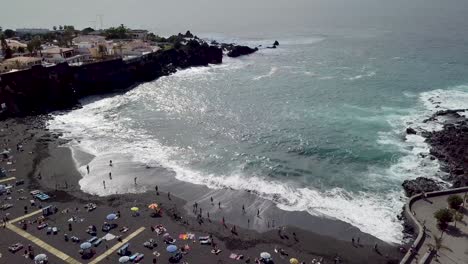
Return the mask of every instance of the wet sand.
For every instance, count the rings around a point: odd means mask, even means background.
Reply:
[[[150,226],[160,223],[164,225],[173,236],[190,231],[198,235],[213,234],[222,252],[218,255],[210,254],[211,247],[189,242],[192,249],[182,260],[192,263],[244,263],[246,259],[240,261],[229,259],[229,253],[237,253],[251,258],[251,263],[263,250],[272,253],[276,263],[289,263],[289,257],[295,257],[309,264],[312,259],[324,258],[323,263],[333,263],[337,255],[343,263],[388,263],[402,257],[395,245],[390,245],[362,232],[344,222],[311,216],[302,212],[283,212],[269,202],[259,199],[252,193],[229,190],[211,190],[205,187],[181,182],[169,176],[160,168],[139,168],[154,174],[155,183],[159,186],[160,195],[156,195],[154,188],[147,187],[146,192],[101,197],[81,192],[79,182],[83,178],[77,170],[70,148],[62,146],[66,142],[57,135],[44,129],[44,118],[11,119],[1,122],[0,143],[6,143],[11,150],[16,164],[8,165],[17,168],[16,172],[11,172],[7,175],[26,180],[25,190],[40,189],[53,196],[49,203],[55,205],[61,210],[67,208],[80,208],[73,214],[85,218],[85,222],[76,224],[77,236],[85,237],[84,228],[93,222],[99,228],[109,212],[122,211],[122,217],[117,220],[119,226],[128,226],[131,232],[143,226],[147,229],[131,241],[137,251],[145,254],[145,263],[150,263],[153,256],[151,250],[143,248],[142,243],[151,237],[158,238],[150,230]],[[47,236],[42,232],[31,229],[39,237],[77,259],[79,258],[77,251],[78,245],[69,242],[63,243],[63,232],[55,237]],[[11,244],[22,240],[17,234],[0,237],[0,251],[4,260],[17,260],[19,253],[13,254],[7,252],[6,247]],[[158,202],[166,213],[160,218],[149,217],[150,211],[145,207],[152,202]],[[10,213],[10,219],[23,214],[23,201],[15,200],[14,207],[0,214]],[[50,221],[66,230],[68,214],[55,214]],[[155,250],[161,253],[157,263],[167,263],[168,256],[159,237],[159,245]],[[203,222],[199,223],[192,211],[195,200],[203,210]],[[90,201],[98,204],[98,209],[90,213],[83,211],[83,206]],[[134,206],[141,208],[141,217],[131,217],[129,209]],[[279,254],[274,253],[274,247],[283,248],[290,256],[281,258]],[[104,263],[117,263],[118,256],[114,252]],[[357,246],[351,243],[351,237],[360,237],[361,245]],[[15,145],[22,141],[24,151],[17,153]],[[377,242],[379,246],[380,254],[374,253],[373,246]],[[233,224],[237,226],[237,235],[232,234],[230,230]],[[256,208],[262,208],[260,217],[256,217]],[[279,237],[278,226],[286,226]],[[220,223],[223,216],[226,220],[227,228]],[[242,203],[246,206],[246,214],[241,213]],[[103,246],[98,248],[98,255],[104,251]],[[215,200],[215,205],[211,205],[210,196]],[[222,201],[221,210],[217,205],[217,201]],[[171,192],[171,200],[168,200],[167,191]],[[74,152],[75,156],[87,154]],[[2,161],[1,167],[8,166]],[[82,155],[79,160],[87,160]],[[133,181],[133,177],[129,176],[129,182]],[[209,210],[210,220],[206,218]],[[119,167],[116,160],[114,166]],[[90,161],[94,157],[87,157]]]

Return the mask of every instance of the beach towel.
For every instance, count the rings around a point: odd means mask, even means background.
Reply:
[[[195,234],[191,233],[187,233],[187,235],[188,239],[192,240],[195,239]]]
[[[243,255],[232,253],[231,253],[229,257],[229,258],[237,260],[239,260],[243,258]]]
[[[112,240],[116,238],[116,236],[110,233],[107,233],[106,235],[102,237],[102,239],[108,241]]]
[[[179,234],[179,239],[186,240],[188,239],[188,235],[186,234]]]

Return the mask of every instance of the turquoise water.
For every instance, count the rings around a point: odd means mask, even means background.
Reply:
[[[404,131],[409,125],[423,131],[441,128],[437,123],[422,123],[423,119],[440,109],[468,106],[468,53],[466,36],[443,32],[436,36],[432,32],[420,33],[371,29],[361,30],[347,30],[286,32],[272,36],[237,35],[235,39],[222,34],[204,34],[204,38],[252,45],[270,45],[276,38],[281,43],[278,49],[262,49],[253,55],[236,59],[226,58],[222,65],[188,69],[152,82],[143,84],[124,94],[102,99],[85,100],[83,108],[56,117],[50,124],[51,128],[65,130],[67,136],[80,139],[75,144],[96,156],[122,153],[130,156],[132,161],[152,165],[159,165],[174,171],[177,179],[216,188],[227,188],[255,191],[259,196],[274,201],[282,210],[298,210],[351,223],[363,231],[390,242],[398,242],[402,240],[401,224],[396,217],[406,200],[400,186],[404,180],[420,176],[437,177],[443,175],[437,162],[423,157],[429,150],[422,137],[405,135]],[[101,179],[88,179],[82,185],[83,189],[92,193],[107,194],[100,187]]]

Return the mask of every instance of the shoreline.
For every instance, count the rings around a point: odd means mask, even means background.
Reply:
[[[363,263],[371,259],[373,263],[385,263],[390,259],[398,259],[402,257],[395,245],[389,245],[364,234],[354,233],[350,236],[360,236],[362,243],[362,248],[357,248],[352,245],[350,237],[346,237],[350,231],[345,228],[338,235],[341,239],[329,236],[336,223],[329,219],[316,220],[311,223],[309,218],[299,214],[295,216],[294,220],[303,219],[305,223],[316,226],[324,231],[326,235],[303,230],[299,228],[290,226],[285,227],[286,232],[298,233],[299,241],[294,241],[282,239],[277,234],[277,227],[265,232],[256,232],[259,230],[244,229],[237,221],[244,219],[240,210],[222,210],[228,226],[232,223],[238,226],[239,236],[234,236],[218,222],[222,214],[212,214],[211,223],[204,216],[204,224],[199,224],[191,212],[192,203],[176,197],[172,194],[178,194],[171,191],[172,200],[168,200],[166,194],[161,191],[168,191],[160,188],[161,194],[155,197],[165,211],[173,212],[182,217],[183,221],[173,221],[180,226],[189,226],[191,230],[199,231],[212,234],[225,243],[226,249],[248,249],[260,244],[275,245],[279,245],[307,256],[321,256],[330,261],[338,255],[346,263]],[[66,204],[70,202],[84,204],[91,201],[114,208],[118,208],[136,202],[144,204],[154,199],[154,190],[138,194],[132,194],[112,195],[104,197],[99,197],[82,192],[78,182],[81,178],[81,174],[76,169],[76,165],[69,148],[62,145],[67,142],[62,140],[59,135],[42,128],[36,128],[30,144],[34,145],[33,158],[35,165],[31,166],[32,170],[24,174],[28,179],[28,185],[32,188],[38,187],[53,195],[53,201]],[[372,246],[376,241],[384,255],[379,255],[372,251]],[[16,128],[30,130],[29,123],[39,122],[27,120],[25,125],[16,124]],[[15,121],[11,119],[3,122],[3,126],[7,122],[14,126]],[[285,214],[279,211],[271,209],[271,214]],[[190,189],[186,183],[180,189]],[[42,180],[36,178],[40,171]],[[24,121],[20,118],[18,123]]]
[[[348,242],[353,237],[360,237],[362,243],[372,245],[381,240],[361,231],[356,227],[346,222],[331,218],[312,215],[305,211],[288,211],[278,208],[274,202],[260,197],[251,191],[227,189],[212,189],[206,186],[182,181],[175,178],[175,172],[162,167],[147,167],[136,162],[126,162],[125,157],[112,156],[113,163],[112,172],[112,181],[106,179],[106,190],[110,191],[106,194],[92,192],[96,189],[91,189],[86,186],[84,191],[77,181],[80,192],[104,198],[113,195],[121,195],[132,194],[141,195],[154,192],[153,186],[157,185],[159,189],[168,192],[184,201],[184,208],[186,214],[196,217],[193,211],[193,202],[197,202],[199,208],[203,209],[204,217],[208,211],[212,220],[219,221],[224,217],[230,223],[242,228],[264,232],[270,231],[281,226],[292,226],[321,235]],[[93,162],[94,156],[67,144],[59,146],[70,150],[73,162],[76,166],[74,172],[81,181],[86,181],[79,171],[80,163],[84,168],[89,161],[94,165],[90,167],[90,178],[94,177],[93,174],[103,179],[107,177],[107,169],[111,170],[107,163],[108,159],[102,158],[98,161]],[[150,178],[139,188],[144,188],[148,191],[134,189],[131,176],[123,176],[130,187],[127,192],[111,193],[112,183],[117,180],[120,175],[128,173],[138,171],[138,175],[144,173],[145,178]],[[220,201],[223,207],[222,211],[217,210],[218,204],[211,204],[211,196],[216,202]],[[88,162],[74,159],[77,152],[79,156],[85,156]],[[118,171],[119,161],[125,162],[123,171]],[[93,166],[99,166],[99,173],[93,172]],[[257,209],[261,211],[261,217],[256,217]],[[245,205],[246,213],[242,213],[242,205]],[[85,183],[85,185],[93,185],[90,181]],[[148,186],[150,181],[152,187]],[[102,184],[99,189],[103,188]]]

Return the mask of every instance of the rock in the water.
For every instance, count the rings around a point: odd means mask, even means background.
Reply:
[[[422,177],[419,177],[413,180],[405,180],[402,185],[404,189],[407,196],[410,197],[417,194],[424,192],[428,192],[437,191],[442,189],[440,185],[434,180]]]
[[[410,127],[409,126],[406,130],[406,133],[409,134],[417,134],[417,131],[414,129]]]
[[[227,55],[230,57],[238,57],[244,55],[248,55],[258,51],[258,48],[251,48],[247,46],[243,46],[237,45],[239,46],[232,46]]]

